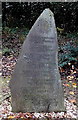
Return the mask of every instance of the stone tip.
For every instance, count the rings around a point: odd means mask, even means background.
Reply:
[[[50,11],[52,11],[48,8],[45,8],[45,10]]]
[[[48,8],[46,8],[46,10],[45,8],[43,12],[48,12],[53,14],[53,12]]]
[[[45,10],[51,10],[49,8],[45,8]]]
[[[45,17],[50,16],[54,16],[53,12],[48,8],[44,9],[41,15],[42,16],[47,16]]]

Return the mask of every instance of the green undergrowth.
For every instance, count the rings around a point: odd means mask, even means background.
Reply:
[[[60,48],[59,59],[59,66],[63,67],[64,66],[72,62],[74,63],[78,62],[78,46],[70,45],[72,44],[68,43],[62,46],[60,46],[59,50]]]

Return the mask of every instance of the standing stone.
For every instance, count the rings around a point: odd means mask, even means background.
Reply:
[[[45,9],[42,13],[38,18],[33,26],[30,31],[22,47],[22,49],[17,62],[12,78],[10,82],[10,86],[12,97],[12,110],[15,112],[20,112],[18,111],[27,112],[45,112],[60,111],[64,111],[64,102],[63,93],[60,76],[58,68],[58,49],[57,36],[54,18],[53,14],[49,9]]]

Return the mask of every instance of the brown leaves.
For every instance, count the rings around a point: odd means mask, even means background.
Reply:
[[[10,119],[15,118],[15,116],[9,116],[6,118]]]
[[[77,84],[76,83],[72,83],[72,85],[75,89],[77,86]]]
[[[77,100],[73,99],[68,100],[72,103],[76,103],[76,101]]]
[[[69,87],[71,85],[67,84],[62,84],[66,87]]]
[[[3,56],[2,61],[3,62],[2,67],[2,74],[4,77],[9,76],[11,76],[12,73],[15,65],[16,64],[16,60],[17,60],[14,56],[10,55],[10,56],[5,57],[7,56]]]
[[[51,112],[53,113],[23,113],[19,112],[21,113],[12,113],[12,115],[10,115],[6,116],[6,119],[9,120],[13,119],[12,120],[14,119],[15,120],[19,120],[19,118],[23,118],[20,120],[52,120],[56,118],[56,120],[60,120],[60,118],[64,118],[64,112],[60,112],[59,114],[59,112],[57,113]],[[4,120],[5,120],[5,119],[4,118]]]
[[[67,67],[66,69],[60,68],[60,72],[64,74],[61,75],[64,75],[62,79],[64,90],[65,91],[64,94],[66,95],[65,98],[66,96],[65,100],[67,98],[68,103],[69,104],[65,103],[67,108],[68,106],[69,108],[67,110],[67,114],[65,115],[62,111],[61,113],[57,113],[57,114],[53,112],[51,113],[42,113],[44,114],[36,113],[33,114],[29,113],[11,113],[11,111],[8,106],[10,106],[10,102],[9,104],[10,99],[8,102],[8,99],[4,101],[4,105],[2,102],[2,107],[1,105],[2,111],[0,111],[0,119],[3,115],[4,118],[8,118],[9,120],[12,119],[16,118],[18,120],[18,118],[22,118],[24,120],[24,119],[27,120],[33,119],[36,120],[38,119],[39,120],[39,117],[42,120],[52,120],[53,118],[60,119],[58,118],[69,117],[70,115],[71,120],[74,116],[75,113],[75,117],[77,116],[75,110],[74,104],[76,104],[76,96],[77,92],[76,94],[77,82],[76,84],[77,79],[76,77],[78,73],[78,72],[72,64],[72,68],[69,69],[73,69],[69,71],[69,70]],[[10,49],[12,49],[14,50],[10,52],[12,53],[8,56],[3,56],[2,60],[3,62],[3,75],[4,77],[9,76],[11,76],[12,73],[17,60],[17,57],[16,56],[18,55],[21,44],[20,44],[19,40],[17,41],[18,38],[17,37],[13,38],[11,40],[9,39],[6,40],[10,42],[5,42],[3,43],[4,47],[4,48],[8,46],[9,46]],[[7,92],[9,91],[3,88],[3,96],[5,93],[9,93]],[[23,36],[20,36],[21,41],[23,41]],[[4,79],[4,81],[8,81],[10,80]],[[6,35],[4,39],[8,38],[7,37]],[[71,66],[70,62],[69,65],[70,66]],[[74,107],[74,111],[73,109]],[[70,112],[71,111],[73,112]]]

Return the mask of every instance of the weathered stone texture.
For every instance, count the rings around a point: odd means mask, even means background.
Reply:
[[[15,112],[20,112],[18,111],[27,112],[42,112],[42,111],[46,112],[59,111],[63,111],[64,109],[63,91],[62,88],[60,76],[58,68],[58,49],[57,36],[55,24],[54,17],[53,13],[48,9],[45,9],[36,21],[34,25],[32,27],[24,43],[16,65],[15,68],[12,78],[10,82],[10,86],[12,97],[12,110]]]

